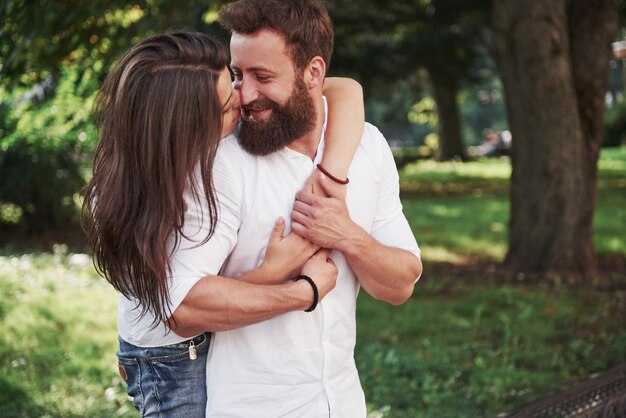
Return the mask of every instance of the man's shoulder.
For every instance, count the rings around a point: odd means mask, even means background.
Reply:
[[[361,143],[363,145],[373,147],[387,146],[387,142],[384,136],[376,126],[368,122],[365,122],[364,127]]]
[[[363,151],[369,154],[380,155],[381,152],[385,152],[386,149],[389,149],[389,146],[384,136],[376,126],[371,124],[372,123],[365,122],[364,129],[359,147]]]

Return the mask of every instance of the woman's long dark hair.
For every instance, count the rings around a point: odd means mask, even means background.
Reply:
[[[98,271],[124,296],[138,299],[142,315],[151,312],[155,317],[154,326],[170,317],[168,284],[171,250],[177,246],[183,233],[185,206],[183,194],[188,187],[195,201],[208,200],[209,232],[203,243],[212,236],[217,218],[217,210],[211,175],[222,126],[222,111],[216,86],[220,73],[227,66],[228,54],[225,45],[203,34],[187,31],[179,31],[153,36],[142,41],[126,53],[105,80],[96,100],[94,117],[101,136],[95,152],[92,179],[85,189],[82,219]],[[203,184],[195,180],[194,172],[198,168]]]

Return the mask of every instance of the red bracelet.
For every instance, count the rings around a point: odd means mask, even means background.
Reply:
[[[321,164],[317,164],[317,168],[324,174],[332,180],[337,183],[344,185],[349,183],[349,177],[344,180],[342,180],[336,177],[331,174],[325,169],[323,168]]]

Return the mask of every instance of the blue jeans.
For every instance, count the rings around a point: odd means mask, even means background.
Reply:
[[[118,365],[120,374],[127,384],[128,388],[128,395],[132,397],[134,406],[138,410],[141,417],[178,418],[201,418],[205,417],[206,399],[206,363],[211,334],[206,332],[191,340],[167,346],[143,348],[133,345],[119,338]],[[195,344],[197,356],[196,360],[191,360],[189,354],[189,347],[192,340]]]

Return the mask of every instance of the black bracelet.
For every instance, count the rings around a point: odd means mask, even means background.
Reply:
[[[314,297],[313,298],[313,302],[309,308],[304,311],[306,312],[310,312],[314,311],[318,303],[319,298],[319,294],[318,289],[315,283],[309,276],[300,274],[302,275],[297,276],[292,280],[297,281],[303,279],[307,281],[311,286],[313,290]]]

